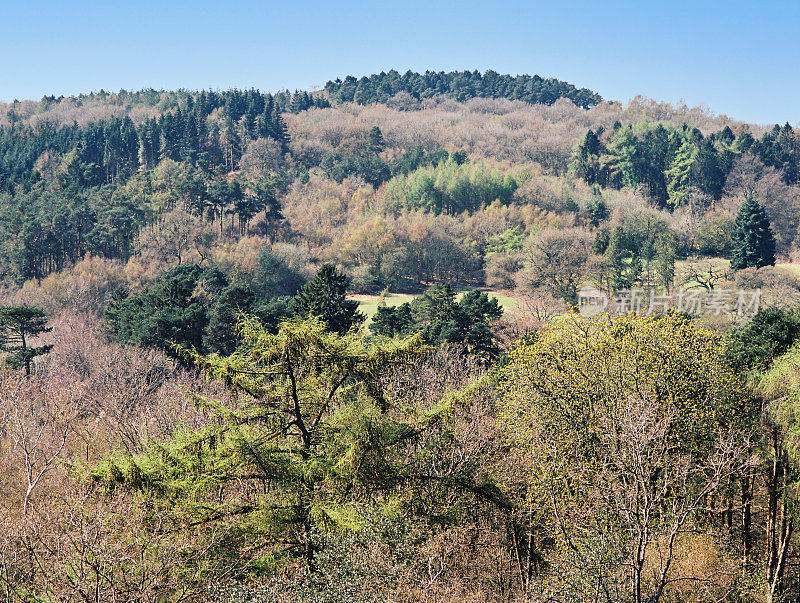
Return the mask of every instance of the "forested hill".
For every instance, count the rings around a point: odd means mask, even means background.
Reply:
[[[325,89],[333,100],[340,102],[355,102],[361,104],[385,102],[399,93],[405,93],[417,99],[443,95],[463,102],[477,97],[519,100],[529,103],[550,105],[560,98],[567,98],[579,107],[588,108],[602,102],[602,96],[585,88],[578,89],[574,85],[552,78],[544,79],[537,75],[502,75],[490,70],[482,74],[478,71],[446,72],[433,72],[427,71],[423,74],[408,71],[401,76],[395,69],[385,73],[376,74],[358,79],[352,76],[327,82]]]
[[[718,210],[734,203],[756,181],[773,183],[763,196],[781,255],[792,251],[798,229],[792,208],[800,178],[800,135],[788,125],[762,128],[692,108],[636,98],[625,106],[566,83],[533,76],[506,76],[493,72],[411,73],[388,72],[359,79],[350,76],[328,83],[323,90],[267,93],[254,90],[105,92],[0,105],[0,283],[19,284],[70,268],[87,256],[121,264],[142,261],[154,272],[187,258],[164,250],[189,231],[197,244],[192,257],[204,258],[249,236],[311,249],[303,267],[333,259],[357,277],[359,291],[416,290],[430,282],[484,283],[484,268],[521,249],[523,239],[545,226],[589,223],[589,229],[609,229],[615,205],[651,206],[666,212],[660,220],[679,233],[682,211],[709,213],[709,232],[731,232],[719,226]],[[688,232],[679,251],[728,254],[731,245],[721,236],[711,242]],[[419,256],[417,219],[430,225],[428,257]],[[387,252],[386,240],[369,238],[385,230],[403,249]],[[514,259],[501,286],[508,288],[522,264]],[[158,262],[141,260],[149,254],[162,258]]]
[[[240,143],[248,138],[267,137],[286,143],[286,129],[279,114],[287,112],[298,113],[314,107],[323,108],[336,104],[353,102],[362,105],[392,101],[401,106],[411,101],[440,96],[466,101],[475,98],[502,98],[536,104],[551,105],[560,98],[566,98],[584,109],[598,104],[603,99],[596,93],[556,79],[525,75],[511,76],[489,71],[403,73],[393,70],[357,79],[354,75],[328,82],[324,91],[310,93],[305,91],[264,93],[255,90],[203,91],[146,91],[113,93],[101,92],[71,97],[44,96],[39,102],[17,100],[4,108],[0,103],[0,190],[33,176],[35,163],[46,151],[62,156],[78,148],[82,163],[93,166],[83,180],[92,184],[110,181],[115,176],[151,166],[160,159],[166,158],[233,167],[233,157],[241,153]]]

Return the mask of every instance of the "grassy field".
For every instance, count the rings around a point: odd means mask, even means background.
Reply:
[[[794,263],[777,263],[776,266],[787,270],[791,272],[795,277],[800,278],[800,264]]]
[[[349,295],[348,298],[359,302],[359,311],[363,313],[367,318],[367,324],[370,322],[372,317],[376,312],[382,298],[387,306],[392,307],[400,305],[413,299],[415,295],[395,293],[389,293],[383,296],[377,295]]]
[[[366,325],[368,326],[382,299],[387,306],[394,307],[410,301],[418,296],[413,294],[389,293],[383,296],[379,295],[349,295],[348,298],[359,301],[359,309],[367,318]],[[512,297],[506,294],[493,291],[485,291],[492,297],[497,298],[500,305],[507,311],[514,309],[517,305],[517,301]],[[460,298],[464,292],[459,292],[458,297]]]

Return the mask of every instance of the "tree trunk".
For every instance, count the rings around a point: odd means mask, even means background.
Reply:
[[[534,550],[536,545],[533,521],[533,507],[529,507],[528,522],[529,536],[528,540],[527,565],[525,588],[526,595],[528,592],[533,572]]]
[[[726,525],[729,532],[732,530],[733,522],[733,493],[730,491],[726,493],[727,502],[726,517]]]
[[[770,513],[768,535],[768,545],[769,549],[767,571],[767,589],[765,602],[772,603],[777,595],[782,595],[785,570],[788,555],[788,551],[793,531],[793,518],[790,513],[784,497],[780,499],[780,523],[778,528],[778,499],[780,495],[779,486],[783,488],[787,485],[788,476],[784,466],[782,454],[778,457],[779,450],[777,436],[774,432],[773,444],[776,455],[773,473],[774,477],[771,481],[770,487],[774,486],[775,506],[768,509]],[[769,504],[773,504],[773,494],[771,490]]]
[[[751,527],[752,521],[751,515],[752,485],[752,473],[748,464],[743,470],[741,481],[742,532],[742,538],[743,550],[742,565],[743,573],[747,572],[749,568],[752,549]],[[748,449],[747,458],[748,463],[752,452]]]
[[[782,471],[781,456],[778,443],[778,434],[777,429],[773,427],[771,437],[773,460],[766,482],[768,492],[766,541],[767,551],[767,582],[770,592],[776,578],[777,568],[778,548],[779,544],[777,541],[779,484],[780,484]]]

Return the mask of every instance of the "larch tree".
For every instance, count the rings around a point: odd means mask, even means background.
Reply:
[[[423,435],[430,429],[445,425],[461,392],[433,401],[424,413],[410,408],[386,379],[393,370],[418,364],[425,349],[418,334],[404,339],[364,338],[353,332],[342,335],[330,331],[320,319],[284,322],[276,335],[268,332],[257,322],[244,321],[239,327],[244,344],[230,356],[186,354],[208,377],[226,385],[232,397],[226,401],[199,398],[215,419],[206,427],[176,433],[165,441],[151,441],[139,455],[125,452],[109,455],[90,471],[90,479],[112,490],[125,489],[140,492],[162,512],[175,519],[187,530],[207,528],[226,531],[226,549],[255,561],[261,556],[304,560],[313,571],[321,532],[357,530],[363,521],[360,505],[377,502],[393,507],[401,506],[414,483],[428,483],[432,478],[424,472],[431,455]],[[469,474],[436,478],[439,483],[501,503],[496,489],[475,483]]]

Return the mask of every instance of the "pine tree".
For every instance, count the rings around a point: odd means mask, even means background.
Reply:
[[[758,268],[769,265],[775,265],[775,240],[771,230],[769,220],[764,209],[752,196],[748,196],[738,214],[735,223],[735,227],[732,238],[733,242],[733,251],[731,259],[731,267],[734,271],[749,267]]]
[[[377,126],[373,126],[369,133],[369,141],[370,149],[373,153],[378,154],[382,152],[385,147],[385,142],[382,133],[381,129]]]
[[[205,349],[223,355],[228,355],[234,352],[240,341],[237,331],[237,325],[242,314],[250,313],[254,300],[254,295],[248,288],[236,285],[225,288],[217,298],[208,312],[208,321],[204,329],[203,342]]]
[[[9,306],[0,308],[0,329],[2,333],[2,349],[10,354],[6,361],[14,367],[24,366],[26,375],[30,375],[31,363],[35,357],[49,353],[53,346],[47,345],[36,347],[29,347],[29,339],[52,330],[47,325],[47,314],[40,308],[32,306],[23,305],[21,306]]]
[[[281,110],[276,105],[272,117],[272,125],[271,136],[281,144],[282,153],[288,152],[288,147],[290,140],[288,133],[288,130],[281,114]]]
[[[316,277],[305,285],[293,300],[293,313],[300,318],[315,317],[321,318],[329,331],[341,334],[345,334],[350,328],[361,324],[366,319],[358,310],[358,302],[354,300],[347,300],[346,295],[350,282],[350,278],[340,272],[331,264],[324,264],[320,269]]]

